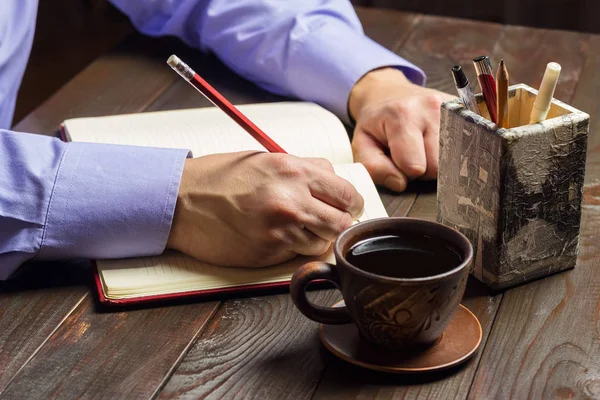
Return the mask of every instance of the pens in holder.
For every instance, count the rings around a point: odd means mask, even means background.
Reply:
[[[554,93],[561,70],[561,66],[555,62],[548,63],[536,98],[534,102],[530,117],[529,124],[540,122],[546,119]]]
[[[497,125],[501,128],[509,128],[508,96],[509,76],[504,60],[501,60],[497,72],[496,77],[497,99]]]
[[[223,111],[270,152],[286,153],[286,151],[282,148],[264,132],[259,128],[223,96],[202,78],[192,69],[175,55],[171,55],[167,62],[178,74],[192,85],[210,101]]]
[[[455,65],[457,66],[452,67],[452,71],[453,77],[458,94],[466,108],[475,113],[480,115],[480,111],[467,77],[462,69],[460,65]]]
[[[497,124],[497,106],[496,85],[492,70],[491,64],[488,56],[481,56],[472,60],[478,77],[478,81],[482,91],[483,96],[485,100],[491,121]]]

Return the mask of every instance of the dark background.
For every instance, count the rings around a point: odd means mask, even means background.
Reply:
[[[600,0],[594,0],[461,0],[350,0],[353,4],[357,5],[384,8],[462,18],[475,19],[495,22],[506,24],[555,29],[573,30],[598,33],[600,29],[598,18],[600,14]]]
[[[13,123],[19,121],[98,56],[110,49],[134,31],[128,21],[105,0],[40,0],[34,45],[19,95]],[[462,1],[440,0],[350,0],[355,5],[385,8],[454,17],[476,19],[501,23],[555,29],[563,29],[600,33],[600,26],[596,21],[600,13],[600,0],[466,0]]]

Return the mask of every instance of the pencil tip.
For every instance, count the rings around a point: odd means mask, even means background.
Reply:
[[[504,59],[502,59],[500,60],[500,64],[503,68],[505,64],[504,62]]]

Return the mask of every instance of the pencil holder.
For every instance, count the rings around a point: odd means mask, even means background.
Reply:
[[[465,109],[459,99],[444,103],[441,110],[439,170],[437,200],[437,221],[457,229],[469,238],[475,248],[471,274],[493,290],[501,290],[561,271],[575,267],[578,250],[589,119],[589,115],[553,98],[546,121],[529,125],[529,117],[537,91],[522,83],[509,87],[509,129],[500,128],[489,120],[489,114],[481,95],[476,96],[482,116]]]

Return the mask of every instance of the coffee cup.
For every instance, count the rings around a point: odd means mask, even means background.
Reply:
[[[463,297],[473,253],[472,246],[467,238],[455,229],[436,222],[412,218],[392,217],[369,220],[352,226],[338,237],[334,244],[335,265],[323,262],[312,262],[304,265],[297,270],[291,279],[290,294],[297,308],[307,317],[314,321],[326,324],[339,324],[354,323],[364,339],[373,344],[392,349],[418,349],[430,346],[439,340]],[[341,291],[345,305],[341,307],[324,307],[313,304],[307,299],[306,288],[309,283],[317,280],[331,281]]]

